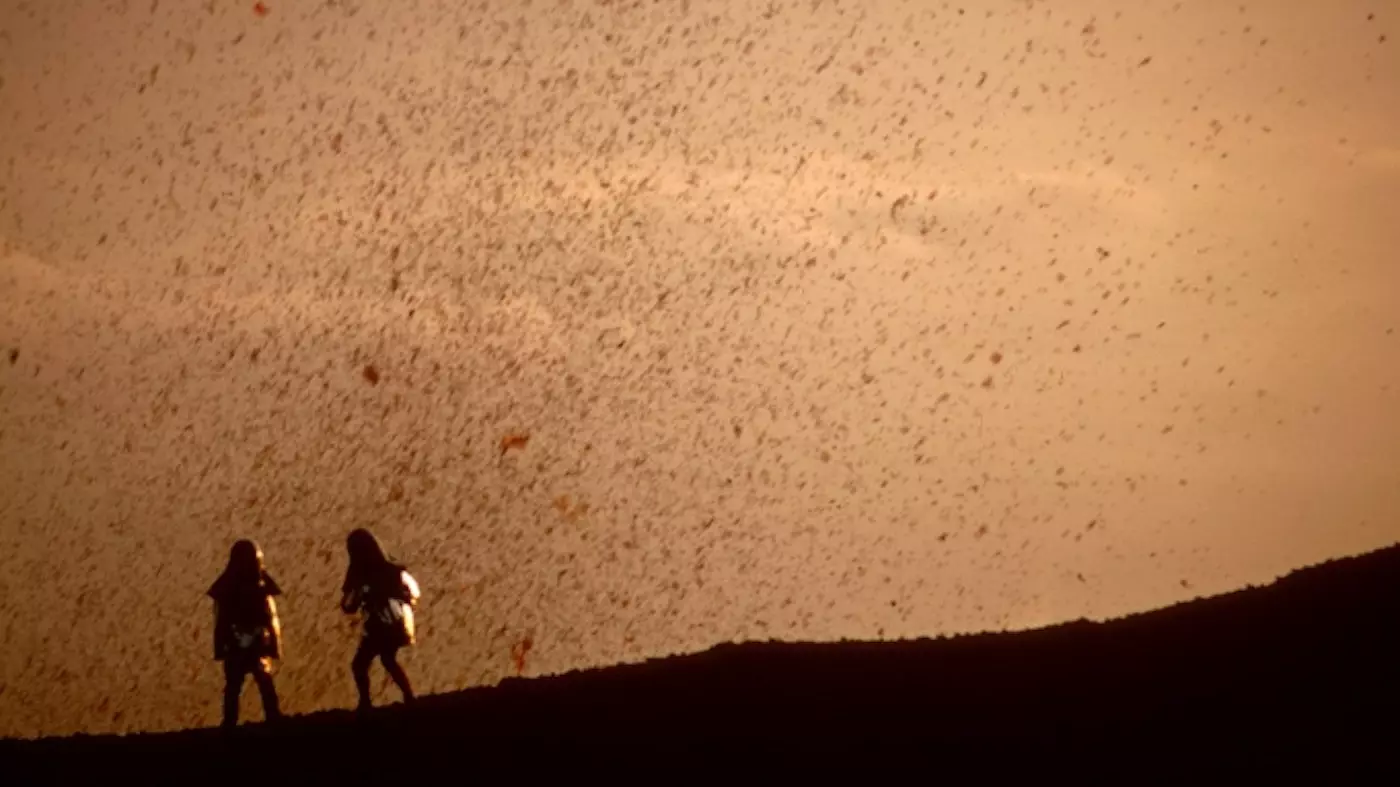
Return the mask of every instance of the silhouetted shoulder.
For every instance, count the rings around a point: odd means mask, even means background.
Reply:
[[[227,573],[221,575],[210,587],[207,592],[208,596],[218,602],[225,602],[234,594],[241,596],[250,592],[256,595],[259,591],[264,596],[279,596],[283,594],[281,588],[271,575],[264,572],[256,585],[243,584],[240,588],[240,584]]]

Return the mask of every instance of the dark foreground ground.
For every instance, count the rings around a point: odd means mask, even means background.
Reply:
[[[362,721],[338,711],[291,719],[278,727],[246,726],[233,738],[211,730],[122,737],[83,737],[0,743],[0,783],[289,783],[320,784],[400,780],[457,783],[504,780],[528,784],[559,777],[585,782],[753,781],[761,770],[831,774],[851,768],[928,783],[957,773],[956,783],[1000,783],[1013,776],[1080,783],[1252,783],[1283,778],[1289,783],[1400,783],[1400,546],[1299,571],[1277,583],[1103,624],[1079,622],[1031,632],[896,643],[790,644],[725,645],[699,654],[423,698],[412,710],[393,705]]]

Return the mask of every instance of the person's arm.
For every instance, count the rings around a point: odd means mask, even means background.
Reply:
[[[346,614],[353,614],[358,611],[361,603],[361,596],[358,589],[350,588],[345,588],[342,597],[340,604],[342,611]]]
[[[216,660],[224,657],[227,649],[227,636],[220,609],[218,602],[216,600],[213,605],[214,617],[214,657]]]
[[[340,606],[345,615],[354,614],[360,607],[362,599],[359,590],[360,583],[355,580],[356,575],[348,570],[342,585],[342,595]]]
[[[416,604],[420,597],[420,589],[418,583],[407,570],[401,570],[401,578],[403,590],[406,598],[402,599],[411,605]]]
[[[280,659],[282,655],[282,649],[280,620],[274,599],[270,595],[266,599],[268,619],[269,647],[270,655],[274,658]]]

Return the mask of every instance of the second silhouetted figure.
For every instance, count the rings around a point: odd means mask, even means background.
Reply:
[[[376,538],[366,529],[355,529],[347,538],[349,565],[342,589],[341,609],[347,614],[363,613],[363,636],[352,662],[352,671],[359,696],[359,710],[364,711],[372,706],[369,672],[373,660],[378,657],[388,673],[402,692],[405,702],[412,702],[414,696],[409,680],[396,658],[399,649],[415,642],[413,607],[420,595],[417,583],[404,567],[390,560]]]
[[[281,656],[280,625],[273,597],[281,594],[280,588],[264,568],[262,551],[251,540],[240,540],[233,545],[226,568],[207,593],[215,602],[214,658],[223,662],[226,680],[223,701],[223,726],[228,729],[237,725],[241,688],[246,677],[251,673],[261,695],[266,719],[274,720],[280,717],[278,700],[271,673],[271,660]]]

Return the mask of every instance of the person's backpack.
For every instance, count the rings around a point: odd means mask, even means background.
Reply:
[[[261,655],[266,648],[270,639],[270,634],[266,626],[251,627],[234,624],[230,633],[230,645],[232,649],[240,653]]]
[[[225,602],[228,608],[220,611],[224,618],[225,636],[222,643],[228,654],[256,658],[279,655],[279,635],[280,627],[274,600],[268,595],[261,593],[244,593]]]
[[[419,587],[415,579],[405,569],[399,569],[396,586],[385,588],[385,592],[365,592],[365,602],[366,625],[369,630],[402,645],[413,644],[415,637],[415,625],[413,607],[420,595]]]

